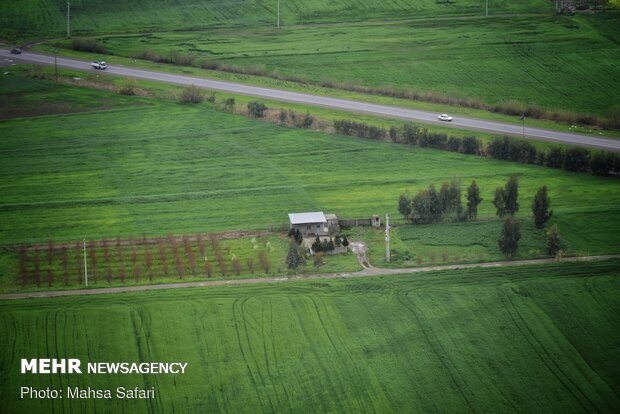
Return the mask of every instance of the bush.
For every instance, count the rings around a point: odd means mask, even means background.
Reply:
[[[265,112],[267,108],[265,104],[261,102],[254,101],[247,103],[247,107],[250,115],[255,118],[260,118],[264,117],[264,112]]]
[[[229,111],[233,111],[235,107],[235,98],[227,98],[224,103],[225,110]]]
[[[108,54],[108,50],[95,39],[93,38],[85,38],[77,37],[72,40],[71,47],[74,50],[78,51],[94,53],[103,54]]]
[[[121,86],[119,90],[119,94],[125,95],[132,96],[137,94],[137,81],[133,79],[126,79]]]
[[[202,102],[205,98],[201,89],[195,85],[191,85],[183,89],[179,99],[180,102],[186,104],[193,104]]]
[[[565,154],[563,168],[569,171],[581,172],[587,171],[589,167],[589,161],[590,155],[588,151],[582,148],[574,147],[567,150]]]

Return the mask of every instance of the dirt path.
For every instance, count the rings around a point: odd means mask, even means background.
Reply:
[[[596,261],[620,258],[620,254],[614,255],[572,257],[560,259],[539,259],[515,261],[493,262],[469,264],[462,264],[435,266],[416,268],[409,268],[389,269],[370,267],[358,272],[323,274],[302,275],[289,277],[279,277],[244,279],[207,281],[190,282],[166,284],[83,289],[73,290],[2,294],[0,300],[9,300],[33,298],[46,298],[66,296],[92,295],[167,289],[216,286],[239,285],[265,283],[275,283],[287,281],[319,279],[335,279],[393,275],[409,273],[419,273],[446,270],[501,267],[524,266],[557,262],[573,262]]]
[[[364,269],[374,268],[370,263],[367,253],[367,247],[365,243],[361,241],[353,241],[349,244],[350,248],[356,256],[359,263]]]

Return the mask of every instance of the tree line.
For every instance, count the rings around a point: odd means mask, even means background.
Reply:
[[[222,246],[218,237],[211,235],[206,239],[201,235],[196,235],[192,241],[188,236],[169,236],[155,239],[137,239],[121,240],[119,236],[114,240],[87,241],[86,249],[89,283],[96,283],[101,280],[110,283],[117,281],[124,283],[130,280],[134,282],[152,281],[160,277],[176,277],[180,279],[190,276],[205,275],[209,277],[218,276],[239,275],[243,272],[254,274],[258,269],[268,274],[273,268],[268,252],[272,249],[269,241],[263,242],[251,239],[252,249],[255,255],[248,255],[243,259],[232,252],[230,246]],[[84,251],[82,242],[57,245],[50,241],[45,247],[30,249],[23,246],[18,249],[18,283],[24,286],[33,284],[38,287],[44,285],[50,287],[59,283],[66,286],[73,283],[84,284]]]
[[[496,138],[486,145],[480,140],[473,136],[457,137],[442,133],[433,132],[409,123],[405,124],[400,128],[393,126],[387,129],[349,120],[338,120],[334,122],[334,130],[339,134],[381,140],[389,138],[392,142],[467,154],[476,155],[528,164],[534,164],[577,172],[584,172],[604,176],[620,176],[620,156],[614,153],[588,150],[580,147],[559,148],[555,147],[548,150],[538,149],[531,142],[506,137]]]
[[[467,199],[466,210],[463,209],[461,198],[461,184],[456,178],[451,181],[442,183],[439,191],[436,190],[434,184],[430,184],[428,188],[420,190],[414,197],[407,191],[400,195],[398,205],[398,210],[406,219],[415,224],[424,224],[442,221],[443,220],[458,221],[475,220],[477,216],[478,205],[482,202],[479,187],[474,179],[467,190]]]

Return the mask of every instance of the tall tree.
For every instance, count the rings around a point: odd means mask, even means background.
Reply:
[[[505,189],[505,200],[506,212],[511,215],[514,215],[519,210],[518,195],[518,179],[516,176],[512,175],[506,184]]]
[[[501,252],[506,255],[511,257],[515,255],[518,249],[518,244],[521,237],[520,224],[514,217],[510,216],[505,219],[502,229],[499,241],[498,242]]]
[[[496,208],[496,214],[500,217],[504,217],[507,213],[506,209],[505,196],[505,192],[504,188],[500,187],[497,187],[495,191],[494,198],[492,203]]]
[[[291,241],[289,244],[289,248],[286,260],[288,269],[295,269],[299,266],[305,263],[304,253],[301,247],[297,242]]]
[[[557,256],[560,251],[561,245],[561,238],[559,228],[557,224],[553,224],[549,229],[546,234],[547,234],[547,251],[549,255],[554,257]]]
[[[470,220],[475,220],[477,217],[477,213],[478,205],[484,200],[480,196],[480,191],[478,185],[474,179],[471,184],[468,188],[467,197],[467,215]]]
[[[552,211],[549,210],[550,204],[550,198],[549,198],[546,186],[542,186],[537,192],[534,198],[532,206],[532,211],[534,215],[535,222],[536,228],[543,228],[546,223],[552,216]]]
[[[410,194],[407,192],[405,192],[400,194],[398,205],[398,211],[403,215],[405,219],[410,219],[412,207]]]

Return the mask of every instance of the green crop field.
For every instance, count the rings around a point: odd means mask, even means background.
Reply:
[[[139,36],[114,36],[103,38],[101,43],[112,53],[133,57],[146,49],[163,56],[179,52],[195,55],[196,61],[212,59],[244,68],[255,68],[280,75],[299,77],[317,82],[327,80],[379,88],[388,87],[399,90],[427,91],[433,94],[481,101],[492,105],[518,102],[553,109],[606,116],[613,115],[619,106],[620,78],[616,64],[620,59],[620,50],[615,46],[620,38],[620,13],[610,13],[590,16],[558,17],[551,15],[539,17],[507,17],[488,19],[427,20],[384,24],[365,23],[342,25],[295,27],[278,30],[269,28],[218,29],[206,32],[156,33]]]
[[[76,0],[71,2],[72,30],[76,33],[135,32],[166,29],[173,30],[228,26],[257,26],[276,25],[277,1],[249,0],[245,1],[195,0],[142,0],[138,2],[128,2],[120,0],[94,1]],[[287,24],[300,24],[334,22],[345,22],[375,19],[397,19],[428,16],[481,15],[484,11],[484,2],[480,0],[462,0],[440,4],[434,0],[339,0],[335,1],[319,0],[291,0],[281,2],[281,20]],[[60,35],[66,34],[66,2],[59,0],[7,0],[0,3],[0,34],[18,37]],[[491,9],[491,13],[521,13],[550,12],[552,7],[546,0],[527,0],[516,2],[505,0],[494,0]]]
[[[535,0],[522,2],[492,1],[490,17],[484,18],[484,1],[475,0],[440,3],[430,0],[386,1],[282,1],[281,13],[283,29],[274,28],[275,2],[190,2],[183,0],[168,2],[150,0],[141,2],[73,2],[73,35],[100,37],[101,44],[114,54],[132,57],[145,51],[165,56],[172,54],[193,54],[197,61],[214,60],[246,70],[256,68],[264,74],[367,87],[414,91],[439,98],[446,96],[481,105],[502,105],[518,112],[529,104],[550,111],[568,112],[618,119],[620,84],[616,62],[620,59],[617,44],[620,38],[619,12],[611,11],[573,16],[555,16],[551,1]],[[30,34],[47,37],[64,33],[65,2],[48,0],[37,2],[4,2],[0,9],[5,36]]]
[[[617,180],[395,144],[335,136],[319,132],[279,127],[214,110],[210,104],[187,106],[143,98],[129,98],[103,91],[84,92],[76,87],[58,86],[63,102],[84,111],[93,97],[106,104],[104,111],[92,104],[89,112],[6,120],[0,123],[0,152],[3,161],[0,166],[0,238],[4,244],[39,243],[122,237],[161,236],[168,234],[190,234],[241,229],[280,229],[286,226],[288,212],[321,210],[352,218],[388,213],[398,221],[397,202],[399,194],[407,189],[415,193],[418,189],[456,177],[466,186],[474,179],[478,180],[484,200],[480,207],[480,217],[493,218],[492,193],[511,174],[518,174],[521,184],[521,219],[531,221],[529,210],[533,195],[542,184],[549,187],[555,221],[559,224],[569,250],[596,253],[619,252],[620,237],[611,224],[620,221],[620,194]],[[9,94],[26,102],[30,93]],[[448,225],[459,233],[459,225]]]
[[[620,408],[620,350],[617,345],[620,340],[620,261],[481,270],[467,270],[367,279],[291,282],[284,284],[191,289],[83,297],[0,302],[0,387],[2,412],[297,412],[618,412]],[[176,375],[20,375],[19,360],[25,357],[78,358],[85,362],[188,362],[187,373]],[[63,388],[76,386],[102,388],[156,387],[156,399],[148,400],[19,399],[19,386]]]

